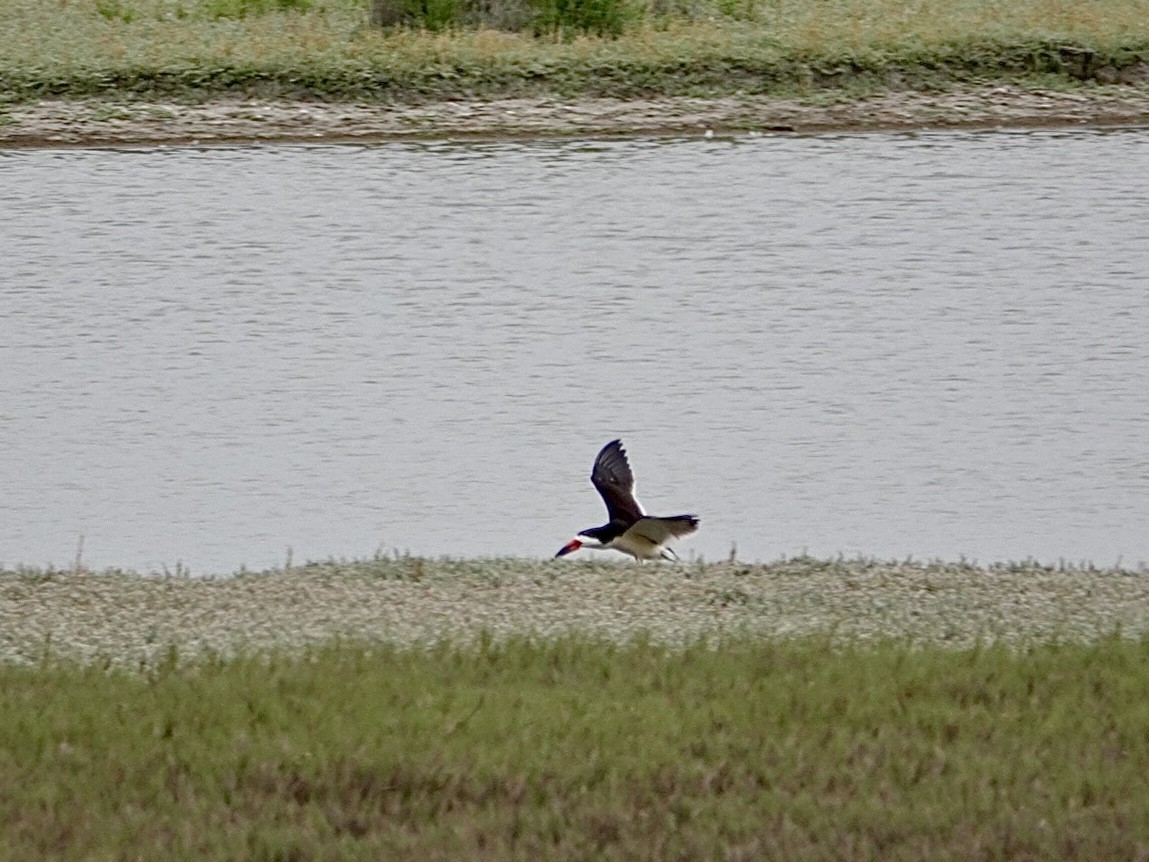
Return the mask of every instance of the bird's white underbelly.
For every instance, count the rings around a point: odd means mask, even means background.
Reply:
[[[643,536],[631,532],[627,532],[605,544],[604,548],[620,551],[642,560],[656,560],[663,559],[662,546]]]

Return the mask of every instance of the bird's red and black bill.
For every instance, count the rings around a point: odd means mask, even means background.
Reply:
[[[561,557],[572,552],[577,550],[582,546],[582,542],[576,539],[570,542],[564,546],[555,554],[555,558]]]

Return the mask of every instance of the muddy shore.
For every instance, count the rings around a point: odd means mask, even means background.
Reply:
[[[366,142],[411,139],[598,137],[641,135],[685,135],[965,128],[1111,127],[1149,125],[1149,85],[1098,86],[1072,91],[1044,91],[1001,85],[935,93],[899,92],[835,101],[827,93],[811,99],[784,99],[756,96],[703,99],[669,98],[626,100],[585,98],[569,101],[544,98],[440,102],[421,105],[391,105],[226,99],[199,104],[98,100],[21,102],[0,110],[0,148],[31,147],[208,144],[253,142],[348,141]]]
[[[640,635],[669,644],[734,635],[782,637],[827,636],[860,641],[890,638],[960,647],[989,642],[1018,643],[1053,639],[1090,641],[1118,632],[1130,638],[1149,634],[1149,573],[1141,570],[1047,567],[1028,562],[982,567],[965,563],[815,559],[802,557],[763,565],[734,563],[637,566],[613,561],[375,559],[357,562],[332,562],[217,578],[143,576],[131,573],[0,569],[0,663],[34,663],[46,653],[90,662],[101,657],[130,666],[150,662],[173,644],[185,656],[319,644],[337,638],[408,645],[491,636],[559,637],[575,633],[622,642]]]

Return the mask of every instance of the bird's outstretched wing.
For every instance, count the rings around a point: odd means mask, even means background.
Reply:
[[[670,540],[684,537],[692,534],[697,531],[700,522],[697,516],[691,515],[680,515],[667,517],[642,517],[627,530],[627,536],[640,536],[655,545],[662,545]]]
[[[645,513],[635,496],[635,481],[624,449],[619,439],[606,444],[597,456],[592,470],[591,481],[604,500],[611,521],[620,520],[630,525],[644,517]]]

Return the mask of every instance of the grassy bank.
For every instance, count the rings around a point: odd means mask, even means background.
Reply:
[[[0,0],[0,97],[11,102],[41,97],[132,96],[159,98],[204,98],[227,94],[403,101],[546,94],[632,96],[794,92],[828,87],[856,92],[891,86],[946,86],[962,81],[1004,79],[1066,84],[1075,80],[1144,80],[1149,56],[1149,1],[1101,0],[1087,4],[1024,0],[1004,4],[981,0],[629,0],[620,37],[608,38],[557,32],[544,36],[484,29],[432,33],[408,28],[387,31],[369,26],[368,0],[60,0]]]
[[[826,639],[746,640],[673,649],[638,641],[623,645],[573,638],[411,650],[342,642],[291,654],[155,664],[140,672],[50,661],[35,667],[0,666],[0,858],[11,859],[594,859],[1134,859],[1149,853],[1149,808],[1142,793],[1149,762],[1149,641],[1108,638],[1091,645],[1035,643],[1023,648],[913,648],[894,642],[831,648]]]

